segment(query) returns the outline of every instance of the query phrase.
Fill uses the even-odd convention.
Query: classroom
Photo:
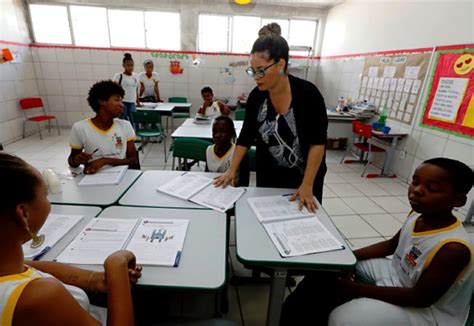
[[[0,248],[0,325],[38,324],[119,325],[282,325],[474,325],[474,96],[474,0],[138,0],[134,1],[88,0],[2,0],[0,6]]]

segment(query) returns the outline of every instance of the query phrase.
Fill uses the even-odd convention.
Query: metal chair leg
[[[56,118],[56,123],[57,127],[58,135],[60,135],[60,131],[59,124],[58,120]]]
[[[24,120],[23,125],[23,138],[25,138],[26,130],[26,120]]]
[[[42,140],[41,127],[39,122],[36,124],[38,125],[38,129],[40,137],[41,141]]]
[[[371,159],[369,151],[367,154],[367,163],[366,163],[362,172],[361,177],[364,177],[365,172],[367,168],[371,163]]]
[[[165,138],[163,134],[161,137],[162,137],[164,148],[164,153],[165,163],[167,163],[167,156],[166,141],[166,136]]]

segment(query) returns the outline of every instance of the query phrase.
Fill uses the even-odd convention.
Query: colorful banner
[[[425,108],[421,125],[445,131],[462,136],[470,138],[474,136],[474,49],[465,49],[461,50],[450,50],[437,52],[434,66],[434,70],[427,91],[424,108]]]

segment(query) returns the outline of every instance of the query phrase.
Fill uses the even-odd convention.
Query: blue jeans
[[[132,126],[134,125],[133,121],[132,112],[136,112],[136,105],[135,103],[127,102],[123,102],[123,110],[120,116],[120,119],[127,120],[131,122]]]

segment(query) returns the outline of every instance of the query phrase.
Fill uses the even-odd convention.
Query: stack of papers
[[[128,165],[114,166],[116,167],[107,166],[99,170],[98,173],[85,175],[83,179],[79,182],[78,186],[84,186],[107,185],[115,185],[119,184],[125,175],[128,169]]]
[[[263,197],[258,197],[248,198],[249,205],[266,231],[282,257],[290,257],[328,251],[344,249],[344,247],[324,226],[319,220],[316,214],[309,212],[305,207],[301,212],[298,208],[298,201],[290,202],[288,196],[267,196]]]
[[[228,186],[226,188],[216,187],[212,184],[213,179],[208,178],[204,176],[191,173],[184,173],[165,184],[157,188],[158,191],[186,200],[188,200],[208,208],[221,212],[225,212],[232,207],[235,202],[240,198],[245,191],[245,189]]]
[[[196,124],[210,124],[212,121],[213,120],[209,117],[205,115],[200,114],[196,114],[196,115],[193,121]]]
[[[45,253],[51,248],[60,240],[76,225],[81,221],[83,217],[78,215],[70,215],[54,214],[50,214],[46,220],[46,221],[38,233],[40,235],[44,235],[45,237],[43,244],[37,248],[31,248],[31,240],[23,244],[23,251],[25,259],[33,259],[37,256],[41,255]]]
[[[177,267],[181,257],[189,220],[181,219],[154,219],[150,218],[132,219],[96,218],[91,220],[76,238],[63,251],[56,259],[60,262],[72,264],[88,264],[101,265],[109,255],[118,250],[128,250],[134,253],[139,265],[153,265]]]

